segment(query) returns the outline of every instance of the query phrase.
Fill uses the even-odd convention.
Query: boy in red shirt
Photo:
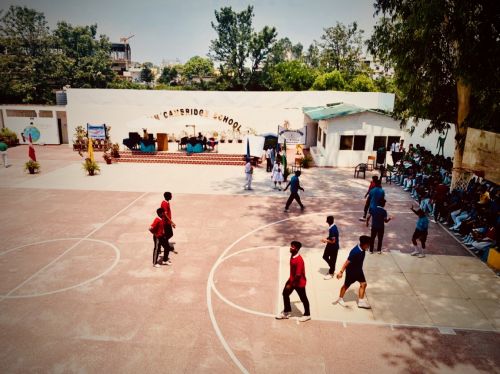
[[[172,192],[164,192],[164,200],[161,204],[161,207],[164,211],[163,219],[164,229],[164,233],[165,241],[167,245],[164,252],[164,261],[171,263],[169,259],[169,252],[172,251],[175,253],[177,253],[169,242],[169,241],[173,236],[173,228],[176,228],[176,226],[172,219],[171,207],[170,206],[170,201],[172,198]]]
[[[305,322],[311,319],[310,315],[309,304],[305,288],[306,284],[305,269],[303,258],[298,253],[302,245],[299,241],[292,241],[290,248],[291,257],[290,260],[290,277],[286,283],[282,293],[284,302],[284,309],[275,319],[288,319],[291,314],[290,294],[295,290],[298,294],[304,306],[304,312],[303,316],[299,318],[299,322]]]
[[[168,242],[165,241],[164,230],[164,226],[162,218],[164,215],[164,210],[158,207],[157,212],[158,217],[155,218],[149,229],[149,230],[153,235],[154,244],[153,257],[153,264],[155,268],[161,267],[159,260],[159,256],[161,249],[162,245],[167,254],[168,250],[167,248]],[[163,262],[163,264],[170,265],[166,262]]]

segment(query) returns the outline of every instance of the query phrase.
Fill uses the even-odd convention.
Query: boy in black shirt
[[[341,288],[339,298],[335,303],[345,307],[346,305],[343,298],[347,290],[353,283],[358,282],[360,283],[358,304],[359,309],[360,308],[370,309],[371,308],[365,298],[365,294],[367,283],[363,271],[363,264],[365,256],[365,252],[370,246],[371,240],[370,236],[362,235],[359,239],[361,243],[351,250],[349,255],[341,270],[337,275],[337,279],[341,279],[345,270],[346,272],[346,277],[344,285]]]

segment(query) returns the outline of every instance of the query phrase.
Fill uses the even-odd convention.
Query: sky
[[[120,37],[135,35],[129,42],[132,52],[132,60],[139,62],[149,61],[159,65],[163,60],[172,61],[179,59],[182,64],[195,55],[206,57],[209,51],[210,41],[217,37],[210,23],[215,20],[214,11],[228,5],[238,12],[252,4],[254,8],[253,26],[255,30],[261,30],[265,25],[277,27],[278,38],[288,37],[294,43],[302,43],[305,49],[315,40],[320,40],[324,28],[335,26],[337,21],[346,25],[356,21],[359,27],[365,31],[364,36],[368,37],[375,24],[373,0],[245,0],[222,1],[216,0],[139,0],[1,0],[0,9],[6,10],[11,5],[18,5],[30,7],[44,13],[50,28],[54,28],[58,21],[63,20],[73,25],[87,25],[98,23],[98,34],[106,34],[112,42],[119,42]]]

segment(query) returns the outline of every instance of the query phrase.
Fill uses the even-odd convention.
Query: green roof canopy
[[[314,107],[303,107],[303,113],[309,116],[314,121],[329,119],[339,117],[351,115],[364,112],[371,111],[354,105],[342,103],[337,103],[335,104],[326,106]]]

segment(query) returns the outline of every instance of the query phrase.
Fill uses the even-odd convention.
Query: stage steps
[[[143,163],[159,163],[182,164],[215,165],[224,165],[241,166],[245,165],[245,160],[243,155],[237,154],[223,154],[210,152],[202,153],[196,153],[189,155],[184,152],[172,152],[174,153],[164,152],[149,153],[128,151],[120,151],[120,157],[114,160],[118,162]]]

